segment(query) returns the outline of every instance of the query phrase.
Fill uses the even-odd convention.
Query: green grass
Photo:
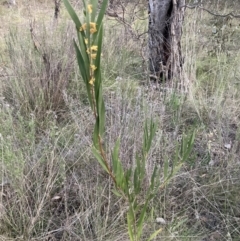
[[[36,15],[32,7],[32,15],[36,16],[35,31],[42,50],[51,56],[51,74],[56,70],[59,63],[63,66],[56,79],[47,77],[42,55],[35,50],[31,39],[25,6],[23,1],[16,12],[1,5],[0,10],[3,23],[1,35],[6,35],[0,42],[1,55],[0,143],[0,240],[7,240],[92,240],[128,240],[125,215],[128,208],[124,200],[119,200],[110,192],[112,183],[98,165],[91,152],[91,141],[94,122],[80,78],[71,44],[74,34],[74,30],[63,9],[57,25],[53,27],[53,8],[46,8],[46,3],[41,4],[35,1]],[[239,127],[240,105],[240,96],[239,45],[237,40],[240,35],[240,29],[237,19],[232,19],[232,27],[225,30],[230,39],[225,44],[225,49],[221,51],[214,49],[218,40],[226,36],[212,36],[212,25],[219,21],[203,11],[202,20],[200,15],[187,10],[183,40],[183,52],[185,59],[185,73],[189,90],[187,94],[183,94],[163,84],[159,86],[147,82],[146,68],[142,54],[147,51],[141,48],[144,37],[139,40],[135,39],[125,30],[124,26],[106,18],[103,51],[103,82],[107,119],[106,132],[107,150],[112,150],[116,139],[120,136],[122,140],[120,155],[126,167],[131,165],[135,154],[141,147],[142,129],[145,117],[154,116],[159,128],[146,167],[149,174],[155,164],[162,166],[164,159],[170,159],[183,132],[196,127],[197,132],[192,159],[186,163],[169,186],[159,192],[149,206],[147,223],[144,229],[144,234],[147,238],[149,233],[160,228],[164,229],[155,240],[191,241],[216,240],[226,240],[238,241],[240,234],[240,178],[240,131]],[[49,82],[48,95],[44,96],[41,81]],[[165,226],[155,223],[156,217],[162,217],[168,222]],[[139,20],[133,24],[135,30],[139,28]],[[38,19],[45,14],[44,24]],[[58,95],[53,98],[48,98],[53,92]],[[147,85],[140,85],[145,79]],[[231,7],[223,11],[231,12]],[[63,85],[56,87],[55,82]],[[57,101],[61,98],[61,104]]]

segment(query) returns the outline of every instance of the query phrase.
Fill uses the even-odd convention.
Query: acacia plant
[[[63,0],[69,14],[76,25],[77,35],[77,41],[74,42],[80,73],[85,84],[88,98],[95,120],[95,126],[93,132],[93,153],[99,163],[111,178],[114,184],[113,193],[117,196],[123,198],[127,201],[129,207],[127,213],[127,224],[129,237],[131,241],[139,241],[143,232],[144,223],[146,220],[147,210],[149,203],[155,196],[159,189],[163,188],[183,163],[189,156],[193,145],[194,133],[183,139],[181,148],[177,148],[175,158],[172,162],[172,168],[169,168],[169,163],[167,160],[164,165],[164,172],[162,184],[160,182],[160,171],[156,166],[149,181],[148,181],[145,168],[148,155],[157,127],[152,119],[145,122],[144,130],[143,143],[141,152],[136,155],[135,162],[129,169],[125,169],[119,158],[120,140],[118,139],[112,152],[112,157],[110,162],[104,148],[105,110],[102,87],[101,68],[101,52],[103,33],[103,25],[102,21],[108,4],[108,0],[103,0],[98,11],[98,0],[83,0],[84,9],[82,23],[68,1],[69,0]],[[148,240],[152,240],[162,230],[160,229],[150,235]],[[147,185],[147,191],[142,187]],[[148,186],[145,182],[149,182]]]

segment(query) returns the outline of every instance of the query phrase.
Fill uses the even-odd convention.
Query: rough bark
[[[185,0],[149,0],[149,52],[150,68],[151,76],[158,79],[165,80],[169,80],[180,75],[182,71],[181,40],[182,30],[182,25],[184,16],[185,8],[180,6],[185,6]]]

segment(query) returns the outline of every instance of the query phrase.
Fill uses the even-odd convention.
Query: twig
[[[230,16],[234,18],[240,18],[240,15],[237,15],[232,12],[231,12],[227,14],[223,14],[215,13],[199,5],[184,5],[179,8],[185,8],[183,7],[191,9],[198,8],[203,10],[207,12],[212,15],[219,17],[228,17]]]

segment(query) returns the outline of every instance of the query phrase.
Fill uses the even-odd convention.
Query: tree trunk
[[[185,9],[183,6],[185,5],[185,0],[149,0],[149,55],[150,69],[151,77],[155,79],[166,80],[170,80],[181,75],[182,71],[181,41],[182,27]]]

